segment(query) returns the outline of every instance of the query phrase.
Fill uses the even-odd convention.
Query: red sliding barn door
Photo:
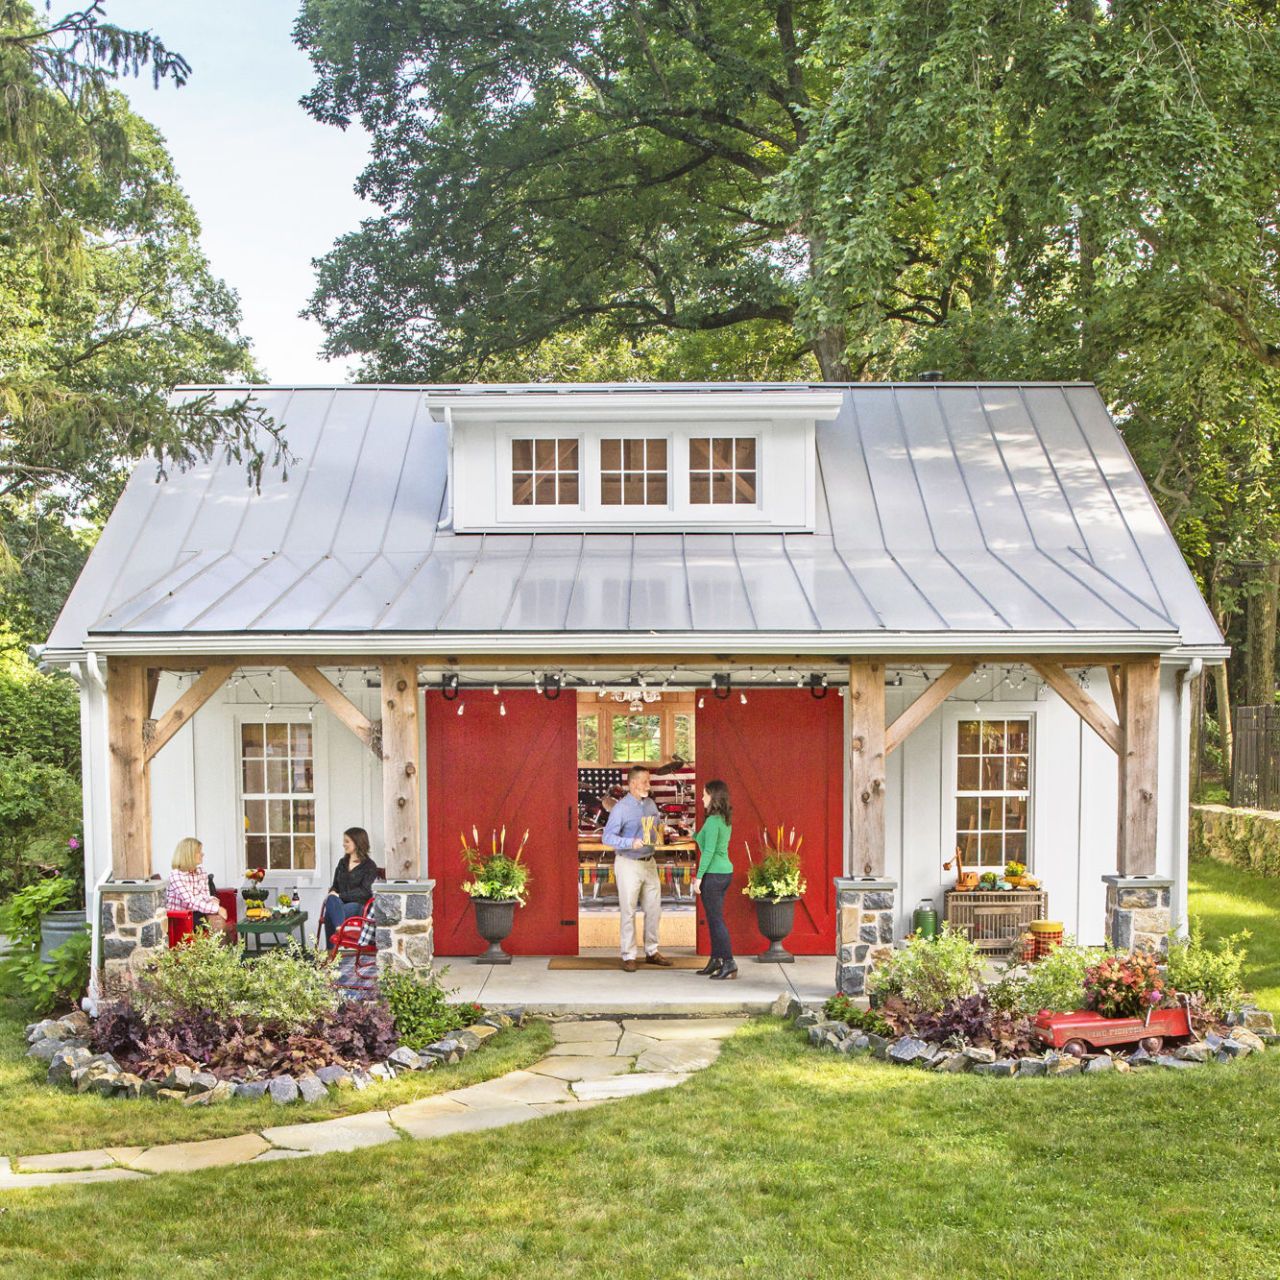
[[[767,948],[756,924],[754,904],[742,893],[748,865],[745,846],[749,842],[753,857],[759,857],[761,827],[793,826],[804,837],[801,854],[808,890],[796,907],[795,928],[783,945],[796,954],[828,954],[835,950],[835,893],[833,879],[843,871],[843,701],[833,692],[819,700],[802,690],[747,690],[748,702],[742,704],[737,689],[724,701],[704,690],[696,721],[699,802],[704,784],[715,777],[728,783],[733,811],[731,849],[734,877],[726,903],[726,917],[735,953],[756,954]],[[704,955],[710,949],[703,914],[699,907],[698,948]]]
[[[488,848],[491,831],[507,827],[507,852],[514,854],[526,826],[531,831],[524,855],[531,874],[527,905],[516,910],[514,930],[503,946],[513,954],[576,954],[578,950],[576,700],[571,693],[551,702],[535,692],[507,691],[497,698],[490,691],[463,693],[458,701],[447,702],[437,690],[426,693],[428,873],[436,882],[434,894],[435,953],[442,956],[479,954],[485,948],[475,928],[473,911],[461,885],[468,877],[461,853],[460,832],[478,828],[482,846]]]

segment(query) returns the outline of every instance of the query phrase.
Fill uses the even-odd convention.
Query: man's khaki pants
[[[646,954],[652,955],[659,950],[659,927],[661,912],[661,885],[656,861],[652,857],[642,860],[624,857],[620,854],[615,857],[615,876],[617,884],[621,917],[620,928],[621,957],[625,960],[636,959],[635,915],[638,904],[644,910],[644,942]]]

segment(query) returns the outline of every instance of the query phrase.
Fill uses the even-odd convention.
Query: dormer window
[[[600,441],[600,499],[603,506],[632,505],[665,506],[668,502],[668,440],[664,437],[642,438],[605,438]]]
[[[757,499],[757,442],[755,437],[695,437],[689,441],[689,501],[694,505],[756,504]]]
[[[577,505],[579,501],[579,441],[575,438],[516,438],[511,441],[512,475],[512,504],[517,507],[536,506]]]

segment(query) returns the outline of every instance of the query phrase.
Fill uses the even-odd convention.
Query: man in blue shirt
[[[656,805],[649,795],[649,770],[637,764],[628,771],[628,794],[616,803],[609,816],[601,841],[615,852],[615,872],[620,908],[620,944],[624,972],[635,972],[637,968],[635,926],[637,904],[643,908],[646,963],[668,968],[673,963],[659,952],[659,926],[661,914],[661,884],[653,849],[658,835],[659,813]]]

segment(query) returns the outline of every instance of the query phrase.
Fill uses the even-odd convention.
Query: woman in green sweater
[[[698,972],[719,980],[734,979],[738,973],[724,916],[724,903],[732,877],[733,868],[728,854],[731,831],[731,808],[727,786],[722,780],[707,782],[702,799],[705,816],[704,823],[695,836],[701,855],[692,892],[701,895],[706,913],[712,952],[707,965]]]

